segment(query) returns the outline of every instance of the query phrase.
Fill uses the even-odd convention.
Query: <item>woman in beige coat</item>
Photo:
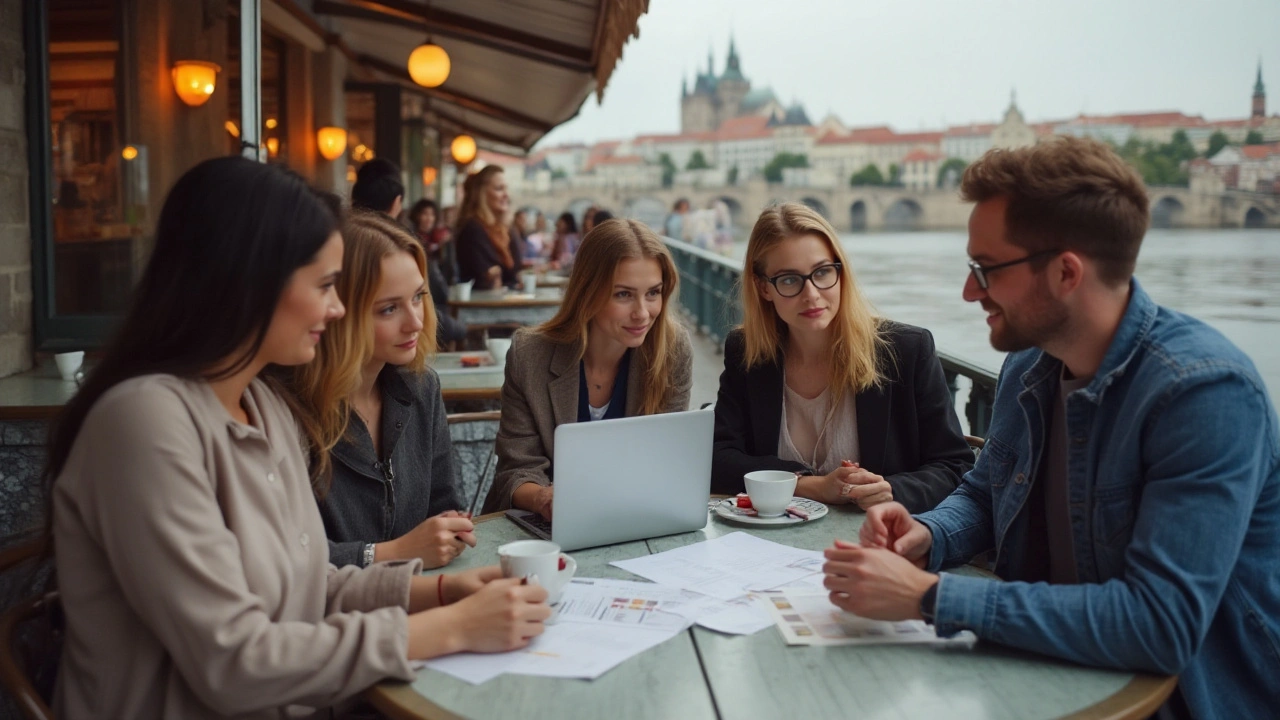
[[[502,397],[502,415],[496,443],[499,467],[484,506],[484,513],[515,507],[537,512],[549,520],[552,516],[555,427],[562,424],[687,410],[692,379],[692,352],[687,332],[670,313],[679,278],[669,251],[654,232],[635,220],[612,219],[597,226],[582,240],[558,315],[542,326],[517,332],[507,357]]]
[[[66,620],[66,637],[53,706],[59,718],[303,718],[340,703],[382,679],[411,680],[410,661],[462,650],[497,651],[523,646],[549,616],[544,589],[501,578],[495,567],[430,578],[418,576],[421,560],[337,569],[330,565],[322,521],[312,495],[299,427],[283,397],[258,375],[269,364],[288,366],[310,362],[327,323],[344,314],[333,288],[342,266],[343,244],[332,209],[296,175],[274,166],[229,156],[200,163],[176,182],[160,214],[154,251],[119,334],[58,421],[49,456],[55,560]]]

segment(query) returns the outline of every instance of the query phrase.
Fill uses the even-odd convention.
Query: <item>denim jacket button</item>
[[[1018,473],[1014,480],[1015,484],[1021,484],[1025,483],[1026,477],[1024,473]]]
[[[397,429],[403,428],[403,422],[401,421],[397,421],[395,425]]]

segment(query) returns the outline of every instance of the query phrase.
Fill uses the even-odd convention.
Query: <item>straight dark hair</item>
[[[50,487],[64,467],[81,426],[94,404],[112,387],[131,378],[155,373],[214,380],[231,376],[248,366],[262,345],[277,304],[294,271],[312,261],[338,227],[326,197],[309,187],[301,177],[283,168],[236,157],[207,159],[184,174],[169,192],[160,214],[153,253],[133,296],[131,308],[97,366],[57,418],[52,433],[44,479]]]
[[[374,158],[363,165],[357,173],[357,179],[351,190],[352,205],[357,208],[389,213],[397,197],[403,198],[405,190],[401,179],[399,167],[394,163],[383,158]]]

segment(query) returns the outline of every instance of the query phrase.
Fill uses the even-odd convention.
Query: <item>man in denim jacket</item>
[[[872,507],[861,532],[861,547],[841,542],[827,551],[827,584],[834,604],[861,615],[883,619],[925,618],[944,636],[968,629],[984,639],[1096,666],[1179,675],[1178,689],[1161,710],[1161,717],[1235,718],[1274,717],[1280,706],[1280,448],[1275,412],[1253,362],[1215,330],[1192,318],[1156,305],[1131,275],[1147,223],[1148,199],[1141,179],[1108,148],[1091,140],[1065,139],[1029,148],[990,152],[965,172],[961,193],[976,204],[969,223],[971,270],[963,296],[987,310],[992,345],[1010,353],[1001,372],[990,435],[974,469],[939,507],[913,518],[897,503]],[[1005,582],[938,572],[994,548],[996,572]]]

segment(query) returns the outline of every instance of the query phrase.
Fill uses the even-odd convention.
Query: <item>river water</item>
[[[1280,230],[1151,230],[1144,241],[1135,275],[1157,303],[1199,318],[1219,330],[1252,358],[1266,383],[1274,403],[1280,402]],[[932,330],[940,350],[997,372],[1004,356],[990,347],[984,313],[976,303],[965,303],[960,296],[967,275],[966,234],[962,231],[848,234],[840,236],[864,292],[882,315]],[[746,243],[735,244],[734,255],[741,259]]]

